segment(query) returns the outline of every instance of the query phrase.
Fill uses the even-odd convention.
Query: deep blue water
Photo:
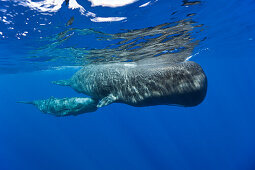
[[[198,4],[185,6],[181,0],[172,1],[168,0],[151,1],[149,5],[142,8],[137,7],[149,1],[141,0],[125,6],[113,8],[107,7],[91,7],[90,3],[84,0],[76,1],[83,7],[101,17],[120,16],[127,19],[114,22],[94,22],[76,10],[69,10],[63,2],[62,8],[52,16],[46,15],[12,1],[0,1],[0,9],[8,10],[0,13],[0,33],[0,85],[0,170],[71,170],[92,170],[99,169],[124,170],[137,169],[156,170],[160,169],[189,170],[255,170],[255,78],[254,74],[255,52],[255,0],[232,0],[228,1],[220,0],[205,0]],[[15,103],[16,101],[25,100],[43,99],[51,96],[60,97],[80,96],[70,88],[53,85],[50,81],[69,78],[77,69],[72,68],[62,69],[50,69],[54,65],[68,66],[68,61],[54,63],[41,61],[37,63],[27,58],[33,50],[48,43],[39,41],[39,37],[54,35],[68,28],[64,26],[70,17],[74,16],[73,28],[90,28],[112,34],[117,33],[124,29],[138,29],[155,26],[167,22],[172,22],[183,19],[190,13],[196,13],[192,19],[198,24],[203,24],[202,31],[192,33],[195,39],[202,40],[195,48],[194,55],[190,60],[197,62],[202,66],[208,78],[208,89],[206,98],[200,106],[186,108],[173,106],[158,106],[137,108],[122,104],[112,104],[93,113],[84,114],[77,116],[59,117],[43,114],[32,106]],[[93,34],[86,37],[74,36],[67,42],[60,45],[59,49],[72,46],[94,48],[104,48],[108,42],[96,40],[97,36]],[[24,15],[8,18],[8,11],[24,12]],[[25,18],[34,13],[39,14],[28,24],[24,24]],[[45,17],[53,24],[38,26],[37,22],[45,21]],[[22,33],[29,29],[27,36],[22,36],[18,39],[17,32]],[[13,23],[8,24],[2,21],[4,15]],[[49,57],[51,51],[44,53],[42,59]],[[33,28],[42,29],[41,33],[33,32]],[[59,55],[62,52],[52,50]],[[40,55],[42,50],[35,54]]]

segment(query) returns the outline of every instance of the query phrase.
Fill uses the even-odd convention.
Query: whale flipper
[[[106,97],[105,97],[98,102],[97,107],[99,108],[110,104],[117,100],[117,96],[116,98],[115,96],[111,94],[109,95]]]
[[[51,97],[51,98],[43,100],[38,100],[30,102],[26,102],[22,101],[18,103],[32,104],[38,108],[38,109],[44,113],[51,114],[57,116],[61,116],[76,115],[89,112],[93,112],[97,110],[97,103],[99,102],[91,98],[78,98],[80,97],[66,98],[59,99],[57,98]]]

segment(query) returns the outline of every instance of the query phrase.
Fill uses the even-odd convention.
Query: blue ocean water
[[[59,1],[60,6],[57,10],[57,5],[43,5],[36,7],[40,2],[44,3],[52,1],[16,1],[0,0],[0,170],[57,170],[84,170],[107,169],[116,170],[143,169],[150,170],[159,169],[188,170],[255,170],[255,92],[254,59],[255,39],[255,2],[251,0],[234,0],[229,1],[219,0],[185,1],[154,0],[150,1],[139,0],[125,5],[116,7],[98,6],[91,6],[91,2],[84,0],[75,0],[82,8],[70,9],[65,1]],[[16,101],[25,100],[45,99],[51,96],[59,97],[82,96],[69,88],[52,85],[51,81],[68,78],[76,72],[81,63],[90,62],[88,56],[93,56],[91,52],[106,53],[97,49],[105,49],[107,45],[115,44],[117,40],[109,38],[120,32],[127,32],[155,26],[166,23],[174,23],[188,18],[194,22],[195,27],[191,34],[194,40],[199,41],[192,53],[191,60],[197,62],[203,67],[208,79],[208,88],[207,95],[203,103],[195,107],[158,106],[137,108],[122,104],[114,104],[101,108],[95,112],[77,116],[61,117],[56,117],[42,113],[32,106],[15,103]],[[69,7],[74,1],[70,0]]]

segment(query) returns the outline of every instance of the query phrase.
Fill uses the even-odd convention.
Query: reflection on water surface
[[[50,0],[44,1],[32,1],[28,0],[16,1],[2,1],[3,6],[0,11],[0,25],[4,28],[0,33],[1,38],[0,45],[9,50],[10,57],[0,56],[0,67],[2,73],[22,71],[31,71],[49,69],[54,69],[62,67],[80,66],[91,63],[136,61],[141,59],[153,57],[170,57],[176,60],[183,60],[183,56],[191,56],[193,50],[202,38],[197,36],[203,28],[202,23],[196,23],[192,17],[196,16],[196,11],[189,7],[200,5],[200,1],[191,1],[183,0],[168,7],[176,10],[174,11],[162,12],[162,18],[168,17],[161,22],[148,26],[130,27],[133,16],[148,18],[150,13],[141,14],[141,10],[145,11],[151,9],[156,5],[164,5],[157,1],[140,1],[128,0],[118,3],[111,1],[103,1],[104,3],[94,0],[86,3],[74,0],[67,1],[63,0],[54,1]],[[116,15],[101,15],[100,11],[96,11],[97,8],[110,8],[115,11],[121,7],[124,9]],[[129,8],[135,9],[136,14],[129,14],[124,11]],[[84,19],[90,19],[86,21],[89,24],[84,23]],[[66,20],[61,20],[62,16]],[[118,24],[117,28],[114,24]],[[141,24],[144,21],[140,20]]]

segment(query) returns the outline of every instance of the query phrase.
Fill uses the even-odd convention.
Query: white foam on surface
[[[93,4],[91,5],[92,7],[96,6],[111,7],[120,7],[128,5],[133,3],[139,0],[88,0]]]
[[[142,8],[140,7],[145,7],[149,5],[151,2],[151,1],[148,2],[143,4],[138,7]]]
[[[34,2],[30,0],[20,0],[22,1],[15,0],[15,2],[16,2],[20,5],[31,8],[31,9],[36,10],[40,12],[57,12],[62,6],[62,4],[66,1],[64,0],[47,0],[36,2]],[[86,10],[79,4],[78,4],[76,0],[70,0],[68,8],[73,9],[79,9],[83,15]]]

